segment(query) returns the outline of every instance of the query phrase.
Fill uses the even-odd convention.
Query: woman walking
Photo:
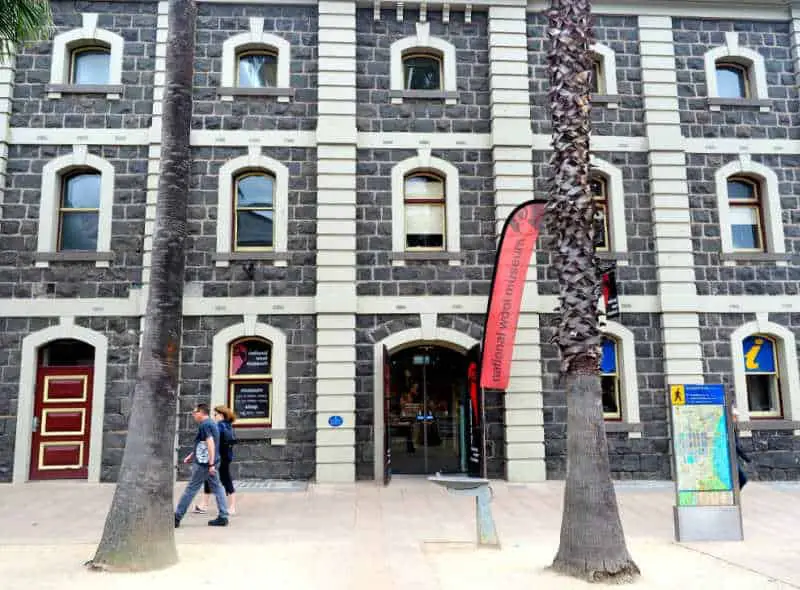
[[[220,435],[220,447],[219,452],[220,460],[219,477],[227,495],[228,511],[230,515],[235,514],[235,507],[236,503],[235,492],[230,470],[230,466],[233,459],[233,445],[237,442],[232,426],[236,419],[235,412],[226,406],[219,405],[214,408],[213,417],[218,427]],[[202,514],[207,512],[211,490],[207,480],[204,485],[204,494],[200,503],[194,507],[193,512]]]

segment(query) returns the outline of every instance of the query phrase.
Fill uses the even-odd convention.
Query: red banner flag
[[[545,205],[544,201],[530,200],[516,207],[506,221],[500,238],[490,293],[482,348],[481,387],[488,389],[507,390],[510,374],[512,356],[523,292],[530,262],[544,214]]]

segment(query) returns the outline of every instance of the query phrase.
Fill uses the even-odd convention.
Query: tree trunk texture
[[[167,567],[177,562],[173,520],[174,458],[175,423],[181,340],[187,206],[191,162],[190,137],[196,8],[194,0],[169,0],[169,38],[166,57],[166,81],[162,122],[161,166],[152,253],[150,292],[145,318],[143,343],[123,458],[116,489],[106,521],[102,538],[94,558],[86,564],[89,568],[116,571],[144,571]]]
[[[561,352],[561,376],[566,385],[568,417],[567,424],[567,475],[559,550],[552,566],[554,570],[591,581],[626,581],[634,579],[640,572],[627,551],[611,476],[601,402],[601,387],[599,375],[600,335],[598,324],[598,304],[600,284],[594,249],[594,206],[589,183],[591,121],[589,97],[593,67],[589,48],[592,41],[590,0],[552,0],[548,32],[550,43],[548,58],[551,87],[549,92],[553,130],[553,145],[547,224],[555,242],[554,264],[559,278],[559,313],[555,340]]]

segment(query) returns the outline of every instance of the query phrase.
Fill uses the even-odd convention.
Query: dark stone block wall
[[[406,262],[406,266],[392,267],[390,257],[392,251],[391,170],[400,161],[418,155],[415,150],[377,150],[358,150],[357,177],[357,293],[361,295],[488,295],[495,257],[495,226],[491,154],[485,150],[433,150],[432,156],[447,161],[459,170],[462,266],[451,266],[446,262]]]
[[[95,262],[51,262],[49,268],[36,268],[33,260],[37,247],[42,175],[43,166],[52,159],[72,152],[72,146],[44,146],[11,145],[9,149],[7,183],[0,209],[0,297],[28,298],[33,297],[67,298],[84,297],[109,297],[124,298],[141,283],[142,254],[145,214],[148,148],[144,146],[90,146],[87,152],[106,159],[115,167],[115,179],[111,247],[114,257],[109,268],[96,268]]]
[[[244,148],[212,147],[194,147],[189,202],[186,282],[202,282],[202,295],[208,297],[267,296],[306,296],[315,294],[316,270],[315,264],[316,238],[316,151],[309,148],[272,148],[263,150],[262,154],[284,164],[289,170],[288,245],[288,265],[284,267],[273,266],[272,262],[231,262],[229,267],[216,267],[213,259],[216,247],[219,168],[228,161],[248,153]],[[246,270],[247,264],[253,264],[252,277]],[[276,201],[283,197],[276,194]]]
[[[627,433],[608,433],[608,441],[612,475],[615,479],[670,479],[671,473],[666,388],[664,377],[661,319],[657,314],[625,313],[618,321],[634,333],[641,423],[643,428],[642,437],[637,439],[629,439]],[[557,347],[551,343],[556,317],[542,315],[541,320],[545,438],[545,457],[548,479],[563,479],[566,475],[566,429],[567,413],[565,393],[558,381],[560,359]]]
[[[318,44],[317,37],[318,23],[316,7],[271,5],[219,4],[203,2],[198,5],[194,84],[193,129],[216,130],[312,130],[316,129],[317,103]],[[221,83],[223,43],[232,36],[249,31],[249,17],[264,17],[264,30],[288,41],[291,45],[290,80],[294,95],[288,103],[279,103],[276,97],[256,97],[236,96],[232,102],[222,102],[218,94]]]
[[[791,53],[790,27],[788,22],[744,21],[674,18],[673,22],[678,88],[683,136],[697,138],[746,138],[799,139],[800,135],[798,109],[798,93],[795,77],[795,68]],[[756,107],[723,106],[719,112],[710,111],[707,102],[708,94],[703,56],[709,49],[726,44],[725,32],[738,32],[740,45],[759,52],[765,59],[771,113],[763,113]]]
[[[416,37],[416,25],[419,21],[419,11],[406,9],[402,21],[398,23],[395,10],[383,10],[379,21],[374,20],[372,8],[357,10],[357,125],[360,132],[454,132],[488,133],[491,127],[490,118],[488,35],[488,17],[486,13],[473,13],[471,23],[464,23],[463,14],[453,14],[449,23],[443,23],[441,11],[431,11],[427,15],[431,36],[442,38],[455,46],[458,104],[448,105],[442,100],[422,99],[403,99],[403,104],[392,104],[390,96],[390,47],[393,42],[409,36]]]
[[[624,198],[628,254],[624,257],[628,262],[627,266],[617,265],[617,283],[619,294],[626,296],[655,295],[658,291],[655,250],[652,219],[647,154],[631,152],[595,152],[596,156],[621,169],[623,174],[624,195],[610,195],[610,199]],[[537,245],[537,265],[539,293],[543,295],[558,295],[557,274],[552,264],[553,240],[544,227]],[[536,195],[547,197],[547,178],[550,172],[547,162],[550,154],[543,152],[534,152],[534,165],[537,177],[543,179],[536,187]]]
[[[752,478],[762,480],[800,480],[800,440],[794,436],[792,429],[778,430],[760,430],[756,427],[752,431],[752,437],[741,437],[742,446],[754,461],[747,466],[747,472]],[[703,348],[703,359],[706,383],[723,383],[729,396],[734,396],[733,368],[731,354],[730,337],[733,332],[744,324],[755,320],[755,314],[700,314],[700,329]],[[767,319],[792,331],[796,337],[800,337],[800,314],[770,313]],[[783,388],[782,395],[786,396],[787,392]]]
[[[50,2],[53,14],[54,35],[82,27],[82,12],[99,13],[97,26],[119,35],[125,39],[121,81],[124,87],[121,100],[107,100],[104,95],[63,94],[60,99],[48,99],[45,87],[49,84],[52,54],[52,42],[48,41],[21,45],[17,54],[12,106],[11,127],[76,128],[107,128],[136,129],[147,128],[151,125],[156,42],[157,2],[73,2],[61,0],[54,0]]]
[[[273,446],[266,440],[252,441],[240,440],[235,449],[235,458],[232,464],[232,474],[235,479],[310,479],[314,476],[316,431],[315,414],[316,343],[315,338],[316,323],[313,316],[259,316],[257,321],[282,330],[287,335],[287,442],[285,446]],[[191,452],[197,427],[189,413],[197,403],[209,403],[211,391],[213,336],[222,329],[242,322],[241,316],[185,317],[181,356],[181,380],[179,410],[179,458]],[[188,469],[181,464],[180,474],[183,479],[188,476]]]
[[[57,324],[57,318],[0,318],[0,482],[12,482],[17,414],[23,339],[30,334]]]
[[[374,443],[374,385],[373,350],[374,344],[397,332],[420,326],[419,315],[358,315],[356,321],[356,470],[358,479],[373,479]],[[489,436],[487,442],[488,458],[488,471],[490,477],[504,477],[505,465],[504,403],[502,394],[498,392],[486,392],[486,413]],[[437,317],[437,326],[452,329],[469,335],[477,340],[482,339],[483,325],[483,317],[476,315],[460,315],[442,314]]]
[[[690,201],[696,284],[699,295],[797,295],[800,284],[800,267],[793,261],[787,266],[779,267],[773,262],[752,262],[742,263],[735,267],[722,267],[720,231],[730,231],[720,227],[717,206],[716,187],[714,177],[717,170],[739,156],[734,155],[704,154],[688,154],[689,197]],[[782,207],[786,253],[800,255],[800,169],[800,156],[753,155],[752,159],[776,172],[779,182],[780,200]]]
[[[592,118],[593,134],[601,136],[643,136],[645,132],[638,30],[637,17],[623,16],[594,15],[593,28],[596,41],[613,49],[616,54],[617,93],[621,97],[618,109],[610,109],[600,103],[592,106]],[[550,86],[546,55],[549,44],[546,34],[548,20],[546,13],[529,13],[527,24],[532,124],[534,133],[551,133],[548,92]]]

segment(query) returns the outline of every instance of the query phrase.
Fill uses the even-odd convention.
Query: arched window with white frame
[[[223,41],[221,83],[219,93],[223,101],[233,101],[235,96],[275,96],[279,102],[288,102],[293,95],[291,87],[291,46],[287,40],[277,35],[263,31],[264,19],[260,17],[250,17],[249,22],[249,32],[235,35]]]
[[[609,162],[600,158],[592,156],[590,185],[594,200],[596,215],[596,247],[598,251],[612,253],[621,257],[620,263],[627,264],[624,255],[628,252],[627,241],[627,228],[625,216],[625,199],[623,178],[621,169]]]
[[[423,259],[448,261],[452,265],[460,265],[460,231],[459,174],[456,167],[440,158],[432,157],[429,150],[420,150],[417,156],[399,162],[392,170],[392,252],[393,264],[402,265],[405,260]]]
[[[602,333],[600,367],[603,413],[609,429],[617,428],[621,431],[628,432],[630,438],[641,438],[640,410],[634,334],[626,327],[614,321],[607,321],[601,329]]]
[[[107,98],[112,100],[119,99],[123,91],[122,80],[122,64],[124,48],[124,40],[120,35],[97,27],[98,13],[82,13],[82,27],[58,34],[54,37],[51,65],[50,82],[47,87],[48,98],[60,98],[62,94],[105,94]]]
[[[730,339],[736,406],[750,420],[781,420],[796,421],[800,419],[800,379],[795,334],[783,326],[767,320],[764,314],[754,321],[746,323],[733,332]]]
[[[759,107],[763,113],[770,110],[765,61],[763,56],[756,50],[739,45],[739,32],[725,32],[726,44],[708,50],[704,56],[704,63],[709,104],[711,110],[719,111],[723,105]]]
[[[603,104],[610,109],[618,108],[620,99],[618,91],[616,68],[616,53],[612,48],[600,43],[591,44],[590,51],[592,57],[593,71],[591,91],[592,95],[592,103]]]
[[[46,267],[53,261],[95,262],[97,266],[107,267],[112,259],[111,244],[115,173],[111,163],[88,152],[86,145],[73,147],[73,152],[50,161],[43,167],[42,174],[36,259],[37,267]]]
[[[719,168],[715,174],[717,209],[720,227],[720,239],[723,258],[750,257],[773,260],[779,265],[785,265],[787,258],[785,244],[783,216],[780,198],[778,177],[773,170],[755,161],[748,154],[742,154],[738,158]]]
[[[444,100],[448,104],[455,104],[458,98],[456,80],[456,51],[454,45],[441,38],[430,36],[430,22],[417,22],[416,27],[416,35],[403,38],[392,43],[390,47],[390,95],[393,103],[398,104],[402,103],[404,98],[423,98]]]

